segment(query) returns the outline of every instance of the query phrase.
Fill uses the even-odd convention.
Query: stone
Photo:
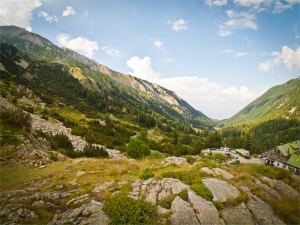
[[[222,174],[223,178],[229,180],[229,179],[233,179],[234,177],[232,174],[224,170],[219,168],[215,168],[214,171],[218,174]]]
[[[259,186],[264,189],[265,193],[268,198],[279,199],[280,199],[280,195],[273,189],[268,186],[269,185],[264,184],[258,179],[254,178],[254,180],[255,184]]]
[[[108,224],[110,220],[108,216],[103,212],[102,207],[103,209],[103,204],[100,202],[92,201],[91,203],[82,205],[78,208],[72,209],[73,210],[68,210],[65,212],[59,215],[55,215],[53,219],[48,225],[62,225],[67,223],[84,225],[89,224],[99,224],[104,225]]]
[[[283,180],[272,179],[263,176],[261,180],[267,182],[270,186],[272,188],[277,189],[285,195],[290,197],[294,197],[300,199],[300,193],[298,192],[290,186],[282,181]]]
[[[156,207],[157,214],[158,213],[160,215],[168,213],[172,212],[171,211],[171,210],[164,208],[159,205]]]
[[[194,225],[200,225],[200,224],[195,215],[193,209],[188,202],[184,201],[184,200],[177,196],[172,203],[171,209],[173,213],[172,214],[170,218],[171,224],[174,225],[181,225],[185,224]]]
[[[77,204],[85,200],[89,199],[89,194],[85,194],[80,196],[79,196],[75,198],[74,198],[67,202],[67,205],[72,204],[70,203]]]
[[[240,196],[241,194],[239,190],[235,187],[229,183],[225,181],[214,178],[206,178],[201,180],[203,181],[203,182],[208,189],[212,192],[213,196],[213,201],[219,201],[223,203],[227,201],[229,198],[233,198],[234,199]]]
[[[187,162],[186,158],[171,156],[172,157],[168,157],[164,159],[161,163],[161,165],[166,166],[173,164],[174,164],[178,166],[178,165],[187,164]]]
[[[196,211],[197,213],[197,217],[199,220],[201,224],[220,224],[219,213],[217,209],[213,203],[209,201],[208,201],[201,197],[197,195],[194,191],[190,190],[188,192],[188,199],[191,204]]]
[[[216,176],[216,173],[207,167],[203,167],[202,169],[201,167],[201,171],[202,171],[213,176]]]
[[[86,173],[85,171],[77,171],[76,176],[77,177],[78,177]]]
[[[245,203],[242,203],[231,207],[227,207],[223,209],[220,211],[223,216],[223,220],[224,219],[226,224],[241,224],[254,225],[256,224],[254,220],[253,221],[253,217],[249,210],[246,206]]]
[[[256,218],[257,224],[267,225],[268,224],[284,224],[273,212],[271,206],[263,201],[255,195],[252,194],[250,190],[247,186],[240,186],[240,188],[248,194],[249,198],[248,202],[246,204],[249,210],[251,211],[252,215]]]
[[[46,207],[47,208],[53,208],[57,207],[53,204],[49,202],[46,202],[42,200],[37,201],[33,202],[32,206],[40,208]]]
[[[105,189],[109,186],[113,184],[113,182],[107,182],[100,184],[100,183],[96,185],[92,191],[92,192],[96,193],[100,193],[101,191]]]

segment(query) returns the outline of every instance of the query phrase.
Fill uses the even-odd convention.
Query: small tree
[[[144,156],[150,155],[150,149],[148,145],[143,141],[139,139],[135,138],[134,138],[130,140],[126,148],[127,153],[130,157],[135,158],[142,158]]]

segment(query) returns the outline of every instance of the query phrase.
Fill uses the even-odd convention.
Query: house
[[[271,149],[267,152],[267,156],[266,163],[270,164],[274,164],[274,166],[275,166],[288,169],[295,173],[300,173],[300,141],[298,140],[296,141],[280,145],[275,147]]]
[[[249,151],[248,151],[244,149],[236,149],[237,152],[241,154],[246,158],[250,157],[250,155]]]

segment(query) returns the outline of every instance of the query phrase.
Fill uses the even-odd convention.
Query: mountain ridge
[[[187,120],[192,120],[198,117],[198,121],[204,121],[202,120],[211,121],[208,117],[198,110],[196,110],[185,101],[179,97],[172,91],[166,89],[156,84],[153,84],[149,82],[132,76],[127,74],[123,74],[110,69],[109,68],[70,49],[66,48],[60,48],[38,34],[31,33],[23,29],[13,26],[2,26],[0,28],[1,42],[7,43],[13,45],[22,51],[27,52],[36,57],[40,57],[46,60],[51,60],[58,63],[75,67],[81,66],[73,60],[77,61],[88,67],[82,69],[81,75],[87,77],[86,84],[87,80],[93,82],[92,79],[95,79],[95,73],[92,77],[89,70],[90,69],[95,71],[110,76],[113,80],[115,90],[117,88],[122,89],[122,86],[126,86],[124,90],[128,87],[131,89],[137,89],[140,91],[134,95],[135,91],[129,90],[135,97],[135,98],[149,105],[149,98],[156,102],[169,105],[170,109],[176,111],[183,116],[182,121]],[[113,85],[109,80],[109,86]],[[148,101],[146,97],[144,97],[148,95]]]

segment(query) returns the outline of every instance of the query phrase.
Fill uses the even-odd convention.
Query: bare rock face
[[[213,195],[213,201],[220,201],[224,203],[225,202],[230,198],[232,198],[234,199],[240,196],[241,194],[239,190],[235,187],[229,183],[225,181],[219,180],[215,178],[207,178],[202,180],[206,187],[209,188]]]
[[[298,197],[300,200],[300,193],[293,189],[293,188],[282,181],[281,180],[271,179],[267,177],[262,177],[262,180],[268,182],[268,183],[272,189],[273,188],[277,189],[285,195],[287,196],[294,197]]]
[[[263,201],[255,195],[252,194],[250,190],[247,186],[241,186],[241,189],[247,193],[249,197],[249,199],[247,203],[246,204],[248,208],[256,219],[258,224],[266,225],[269,224],[284,224],[273,212],[271,206]]]
[[[203,167],[202,169],[201,167],[201,171],[202,171],[213,176],[216,176],[216,173],[212,170],[207,167]]]
[[[165,160],[160,163],[164,166],[167,166],[173,164],[177,165],[178,167],[178,165],[187,164],[187,162],[186,158],[172,156],[170,157],[165,158]]]
[[[241,224],[254,225],[256,224],[249,210],[246,206],[245,203],[242,203],[235,206],[222,209],[221,212],[222,216],[223,214],[223,219],[225,220],[226,224]]]
[[[200,225],[200,224],[196,217],[193,209],[190,204],[179,197],[177,196],[172,203],[171,209],[173,213],[171,216],[170,220],[172,225],[181,225],[185,224],[194,225]]]
[[[182,190],[187,189],[189,189],[189,186],[176,179],[172,178],[165,178],[161,180],[154,180],[153,178],[149,178],[149,179],[141,183],[141,182],[137,180],[132,183],[132,192],[129,193],[129,196],[135,199],[141,198],[141,196],[145,196],[145,200],[154,204],[158,201],[164,198],[165,198],[171,194],[179,194]]]
[[[219,175],[220,174],[224,177],[222,178],[229,180],[229,179],[233,179],[234,177],[232,174],[224,170],[219,168],[216,168],[214,169],[215,173]]]
[[[273,189],[267,185],[262,183],[261,181],[255,178],[255,184],[259,186],[264,189],[266,196],[269,198],[279,199],[280,197],[280,195]]]
[[[218,211],[215,206],[212,202],[208,201],[201,197],[197,195],[196,194],[194,191],[190,190],[188,192],[188,199],[197,213],[198,214],[196,214],[201,224],[220,224],[219,214]]]
[[[91,203],[82,205],[81,207],[73,209],[74,210],[68,210],[65,212],[59,215],[55,215],[54,219],[47,225],[54,225],[73,224],[78,224],[82,225],[89,224],[104,224],[102,225],[108,224],[110,220],[108,216],[103,212],[102,207],[103,209],[103,203],[99,202],[92,201]]]

